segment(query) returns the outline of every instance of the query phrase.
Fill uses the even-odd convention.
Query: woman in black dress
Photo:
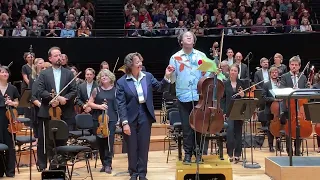
[[[20,95],[16,87],[8,83],[9,74],[9,70],[6,66],[1,66],[0,69],[0,91],[1,89],[0,98],[0,143],[6,144],[9,148],[4,157],[4,162],[1,155],[0,161],[5,163],[5,168],[3,164],[4,163],[0,163],[0,178],[1,176],[2,178],[5,173],[6,177],[14,177],[15,175],[15,165],[16,159],[14,143],[13,142],[12,135],[8,130],[9,119],[6,116],[6,106],[10,106],[14,108],[15,108],[19,105],[19,101]],[[5,98],[6,94],[10,99]]]
[[[239,162],[242,150],[242,129],[243,121],[237,120],[232,119],[232,120],[227,118],[228,127],[227,128],[227,153],[229,157],[230,162],[234,161],[235,159],[235,163]],[[238,65],[235,64],[230,67],[229,78],[228,80],[224,82],[224,89],[225,87],[224,95],[221,101],[222,105],[222,109],[224,110],[224,114],[228,113],[229,105],[230,103],[233,95],[239,92],[239,95],[235,97],[235,99],[244,97],[244,92],[240,90],[244,87],[245,87],[243,82],[239,79],[238,78],[239,69]]]
[[[115,75],[107,69],[102,69],[97,76],[97,81],[99,86],[93,90],[90,98],[88,104],[93,110],[92,114],[94,121],[94,129],[93,131],[95,135],[97,135],[97,141],[99,148],[100,158],[103,166],[100,172],[105,172],[111,175],[112,169],[112,159],[113,155],[114,137],[116,126],[118,119],[117,110],[117,106],[115,98],[115,89],[114,85],[115,81]],[[97,132],[97,128],[99,125],[98,121],[98,117],[102,114],[103,111],[107,111],[109,118],[108,128],[109,128],[109,137],[104,137],[96,134]]]

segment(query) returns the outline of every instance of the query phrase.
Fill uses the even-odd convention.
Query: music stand
[[[243,98],[241,99],[232,99],[228,109],[227,115],[226,115],[229,119],[230,120],[243,120],[241,121],[249,120],[250,125],[251,143],[251,163],[247,164],[246,159],[246,157],[244,158],[243,163],[243,167],[246,168],[256,169],[257,168],[261,168],[261,166],[257,163],[253,162],[253,147],[252,127],[251,118],[256,107],[258,102],[258,99],[254,98]],[[246,154],[246,152],[243,153]],[[245,147],[244,150],[246,149]]]
[[[23,92],[19,102],[19,106],[17,107],[30,108],[31,106],[31,100],[30,102],[31,96],[31,91],[32,93],[31,89],[25,89]],[[29,172],[30,180],[32,180],[32,167],[31,169],[32,161],[32,132],[33,132],[31,122],[30,120],[30,144],[29,151],[30,155],[29,160]]]

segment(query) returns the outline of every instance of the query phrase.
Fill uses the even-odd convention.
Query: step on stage
[[[265,158],[265,173],[273,179],[276,180],[307,180],[311,180],[318,179],[317,176],[320,171],[320,157],[311,157],[293,156],[292,159],[292,165],[294,166],[289,166],[289,157],[285,156],[279,157],[280,156],[276,157],[269,157]]]
[[[200,180],[232,180],[233,176],[232,173],[232,166],[227,157],[226,156],[224,160],[219,160],[219,156],[213,155],[209,155],[207,156],[203,156],[204,163],[200,164],[199,165],[199,174]],[[197,164],[195,163],[190,164],[192,165],[184,165],[181,160],[176,163],[176,180],[195,180],[195,176],[197,168]],[[193,161],[194,163],[194,158]]]

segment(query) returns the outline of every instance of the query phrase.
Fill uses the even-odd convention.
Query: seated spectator
[[[283,32],[283,28],[282,24],[278,24],[276,19],[272,19],[271,22],[271,26],[273,27],[269,27],[269,33],[275,34],[273,33],[281,33]]]
[[[42,15],[43,13],[43,15],[48,17],[49,15],[49,11],[48,10],[44,8],[44,4],[41,4],[39,10],[37,12],[38,16],[41,12]]]
[[[312,32],[313,31],[309,21],[308,19],[303,19],[300,26],[300,31],[303,32]]]
[[[179,25],[178,26],[175,30],[175,33],[174,34],[179,36],[179,35],[184,33],[185,32],[189,31],[188,30],[185,25],[183,21],[179,21]]]
[[[145,29],[144,34],[146,36],[156,36],[157,35],[155,29],[154,31],[153,23],[154,22],[150,21],[149,20],[147,28]]]
[[[170,35],[170,33],[168,27],[167,28],[164,21],[160,21],[159,23],[159,27],[157,28],[158,30],[157,31],[157,35],[162,36],[166,36]]]
[[[1,14],[0,25],[1,29],[6,28],[10,28],[11,27],[10,22],[8,16],[4,13]]]
[[[285,33],[289,33],[300,32],[299,27],[299,25],[298,27],[295,19],[291,19],[290,22],[289,26],[286,26],[285,31]]]
[[[71,24],[71,28],[74,29],[78,28],[77,27],[77,23],[75,19],[75,16],[72,14],[68,14],[66,22],[67,24],[69,22]]]
[[[242,20],[242,26],[246,27],[254,25],[253,24],[253,19],[251,17],[250,13],[246,13],[246,14]]]
[[[37,36],[37,37],[41,36],[41,27],[38,26],[38,22],[35,18],[32,23],[32,25],[29,29],[29,36]]]
[[[135,16],[131,16],[130,21],[129,21],[125,24],[125,28],[129,29],[130,28],[135,26],[135,22],[136,20]]]
[[[59,20],[59,16],[57,15],[55,15],[54,18],[53,23],[54,21],[54,27],[57,29],[63,29],[64,27],[64,23],[63,25],[62,21]]]
[[[139,37],[143,35],[143,32],[140,27],[140,23],[139,21],[135,21],[134,26],[130,26],[129,28],[130,30],[128,32],[128,36],[131,37]]]
[[[194,24],[192,28],[191,29],[192,32],[197,36],[203,36],[204,34],[204,29],[199,26],[200,24],[198,20],[197,20],[193,22],[195,23]]]
[[[93,15],[92,17],[89,13],[89,10],[84,10],[83,16],[80,17],[80,21],[84,20],[86,23],[86,24],[89,28],[90,29],[94,28],[93,27],[94,22]]]
[[[89,37],[91,34],[90,30],[87,26],[85,21],[81,21],[80,26],[78,30],[78,37]]]
[[[67,22],[65,26],[65,29],[61,30],[61,32],[60,37],[67,38],[75,37],[75,32],[71,27],[71,23],[69,22]]]
[[[1,26],[0,28],[0,37],[1,37],[5,36],[4,32],[4,28],[3,30]]]
[[[172,29],[178,27],[179,26],[179,22],[175,15],[173,13],[170,20],[170,22],[167,22],[167,24],[168,28]]]
[[[241,22],[240,24],[240,19],[236,19],[235,21],[235,25],[233,26],[234,30],[233,31],[235,35],[239,35],[244,34],[246,33],[246,29],[242,27]]]
[[[13,29],[12,36],[19,37],[25,37],[27,33],[26,29],[23,27],[21,21],[18,21],[17,24],[17,26]]]
[[[255,25],[253,27],[252,25],[251,32],[253,34],[263,34],[267,33],[267,28],[263,26],[263,20],[260,18],[258,18]]]
[[[46,30],[46,37],[58,37],[58,32],[57,31],[59,30],[57,30],[53,21],[49,21],[48,26],[48,30]]]
[[[232,31],[234,31],[232,27],[232,22],[230,19],[227,23],[227,26],[224,30],[224,34],[227,35],[234,35],[234,32]]]

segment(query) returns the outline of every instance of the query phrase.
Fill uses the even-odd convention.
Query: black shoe
[[[139,180],[149,180],[145,177],[139,177]]]
[[[102,169],[101,167],[100,172],[105,172],[105,166],[102,166]]]
[[[112,167],[108,166],[105,167],[105,171],[107,174],[111,174],[112,172]]]
[[[135,176],[131,176],[129,180],[137,180],[137,177]]]
[[[275,152],[275,151],[273,147],[269,147],[269,152]]]
[[[191,165],[191,156],[187,154],[186,154],[184,158],[183,163],[185,165]]]

